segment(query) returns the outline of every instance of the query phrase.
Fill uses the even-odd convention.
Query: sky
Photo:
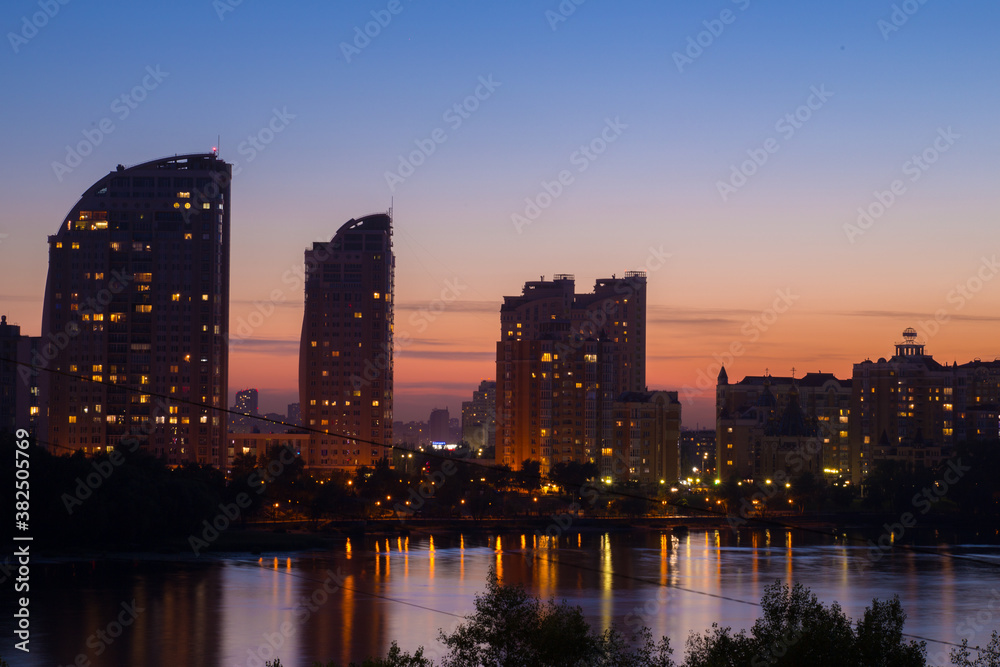
[[[258,387],[262,410],[281,412],[297,398],[297,358],[303,295],[282,278],[301,267],[306,246],[329,238],[347,220],[394,207],[396,330],[410,341],[395,352],[395,418],[426,419],[432,407],[449,407],[454,417],[482,379],[494,378],[501,300],[542,275],[574,274],[578,293],[592,289],[594,280],[631,270],[648,270],[647,384],[681,393],[684,427],[714,426],[714,381],[722,362],[733,382],[746,375],[830,372],[849,378],[853,362],[890,356],[905,327],[914,327],[938,361],[999,357],[1000,273],[998,231],[1000,5],[984,0],[794,2],[790,0],[443,2],[420,0],[276,3],[259,0],[180,0],[162,3],[9,0],[0,11],[5,89],[0,188],[0,310],[27,335],[39,334],[49,236],[88,186],[115,168],[170,155],[212,150],[233,164],[230,397],[245,387]]]

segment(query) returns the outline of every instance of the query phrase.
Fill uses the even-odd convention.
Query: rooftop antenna
[[[394,201],[394,197],[390,197],[390,206],[388,214],[391,220],[393,215]]]

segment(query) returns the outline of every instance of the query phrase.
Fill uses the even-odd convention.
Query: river
[[[897,592],[909,617],[904,632],[937,640],[987,643],[990,631],[1000,628],[1000,548],[984,545],[939,546],[918,552],[896,549],[876,552],[859,541],[784,530],[743,529],[737,534],[726,530],[693,531],[681,537],[655,530],[632,533],[571,532],[556,538],[522,534],[471,534],[341,538],[331,550],[249,556],[245,554],[202,556],[117,556],[100,560],[46,560],[32,563],[30,599],[31,621],[30,655],[11,650],[13,595],[4,595],[2,655],[14,666],[91,665],[214,667],[259,667],[277,655],[285,667],[310,666],[313,660],[346,662],[385,652],[392,639],[409,651],[423,645],[431,657],[439,656],[438,629],[450,630],[473,609],[474,594],[482,590],[491,566],[505,583],[521,583],[536,595],[580,605],[594,627],[649,625],[655,637],[669,636],[679,659],[689,632],[706,630],[714,623],[748,629],[761,610],[757,605],[766,586],[776,581],[804,584],[826,604],[837,600],[848,615],[857,619],[874,597],[888,598]],[[931,664],[942,664],[949,647],[930,642]]]

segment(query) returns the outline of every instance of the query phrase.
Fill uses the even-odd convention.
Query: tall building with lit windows
[[[57,232],[49,237],[49,266],[44,298],[41,341],[35,363],[57,372],[41,374],[43,441],[59,448],[92,452],[119,445],[125,437],[135,437],[151,454],[163,456],[169,465],[195,461],[225,467],[227,416],[219,410],[227,401],[229,294],[231,165],[210,153],[173,156],[126,168],[121,165],[91,186],[61,221]]]
[[[646,272],[630,271],[622,278],[598,279],[592,293],[575,294],[575,277],[558,273],[552,280],[527,281],[520,296],[506,296],[500,312],[501,329],[497,349],[496,428],[496,462],[518,468],[528,459],[540,461],[543,474],[559,462],[572,460],[597,464],[603,478],[622,479],[636,478],[637,472],[629,465],[630,457],[615,440],[615,399],[627,392],[645,392],[645,328]]]
[[[299,390],[302,424],[310,430],[310,440],[300,453],[310,468],[353,468],[363,465],[369,466],[388,454],[392,441],[393,367],[393,304],[394,258],[392,250],[392,222],[390,214],[372,214],[343,224],[330,242],[316,243],[305,251],[305,304],[300,345]]]

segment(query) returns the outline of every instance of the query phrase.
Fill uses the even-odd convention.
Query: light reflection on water
[[[453,630],[460,616],[472,612],[474,595],[482,589],[491,564],[505,583],[521,584],[539,596],[580,605],[591,623],[602,628],[613,622],[629,630],[647,624],[655,636],[668,635],[679,655],[689,632],[707,630],[714,621],[739,629],[751,626],[760,609],[734,600],[758,602],[765,587],[776,580],[807,585],[825,604],[836,600],[855,619],[874,597],[887,598],[898,592],[908,615],[907,633],[959,642],[961,622],[985,611],[998,595],[995,573],[1000,560],[996,547],[961,549],[992,565],[944,557],[952,551],[944,546],[935,553],[895,552],[871,563],[866,548],[843,540],[775,530],[721,530],[673,534],[656,531],[632,533],[575,533],[559,536],[520,534],[423,535],[344,538],[333,551],[230,558],[166,560],[150,557],[108,562],[35,563],[32,581],[32,653],[16,663],[32,666],[70,665],[81,652],[96,664],[219,666],[260,665],[278,655],[289,666],[333,659],[344,663],[384,652],[393,638],[407,651],[423,644],[431,657],[439,655],[438,629]],[[114,621],[122,605],[134,599],[143,611],[99,657],[90,634]],[[12,636],[8,599],[0,627],[7,637]],[[971,643],[989,640],[985,631]],[[1000,612],[992,625],[1000,626]]]

